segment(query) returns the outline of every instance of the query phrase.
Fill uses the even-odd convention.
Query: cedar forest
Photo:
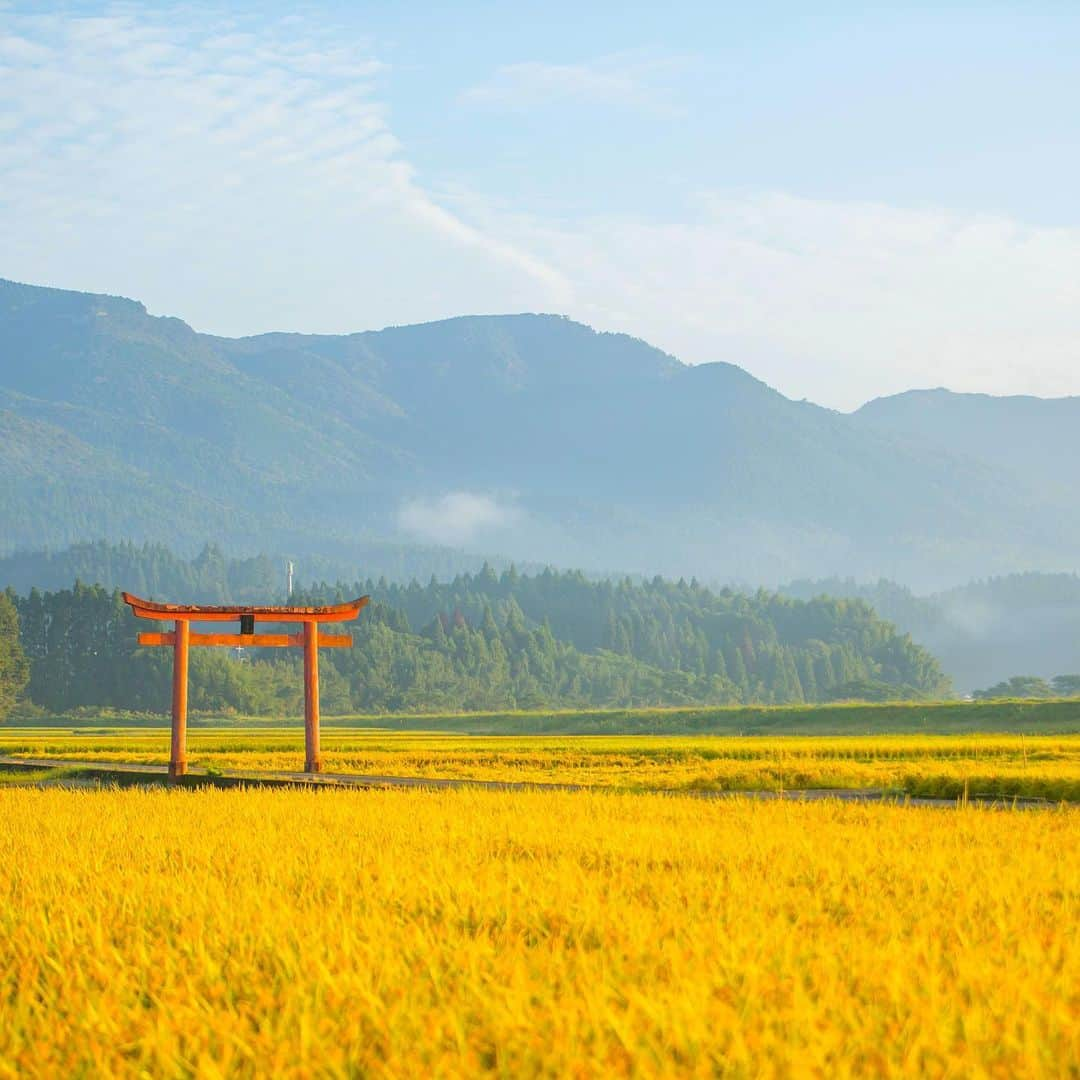
[[[935,658],[858,600],[819,597],[805,602],[762,590],[750,595],[730,590],[712,591],[695,582],[589,580],[580,573],[550,571],[527,574],[485,566],[476,574],[459,574],[449,583],[395,585],[384,580],[302,587],[292,597],[295,603],[327,603],[369,593],[374,601],[351,630],[356,647],[325,654],[321,672],[323,707],[327,714],[521,709],[555,707],[814,702],[855,697],[865,699],[941,697],[950,687]],[[52,713],[92,706],[159,713],[168,707],[171,656],[136,646],[137,627],[115,589],[77,583],[71,588],[8,594],[18,612],[22,649],[31,665],[27,695],[33,704]],[[192,657],[190,702],[193,712],[277,716],[300,712],[299,658],[274,650],[248,650],[239,655],[198,649]],[[160,599],[246,599],[245,572],[255,584],[262,575],[258,561],[230,561],[211,549],[190,563],[157,548],[127,548],[126,558],[153,563],[132,576],[132,588],[156,587]]]

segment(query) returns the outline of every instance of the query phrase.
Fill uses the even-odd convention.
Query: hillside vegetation
[[[1028,696],[1010,688],[1010,679],[1019,674],[1031,674],[1050,683],[1049,692],[1062,697],[1075,693],[1069,673],[1080,672],[1080,578],[1075,574],[1025,573],[981,580],[927,595],[891,581],[859,582],[851,577],[793,581],[778,591],[805,601],[822,595],[860,599],[934,655],[959,693],[980,692],[993,687],[994,696]],[[161,544],[110,543],[100,540],[53,551],[24,551],[0,559],[0,586],[25,595],[33,586],[46,591],[64,590],[75,580],[101,583],[106,589],[121,588],[143,596],[209,603],[282,601],[285,594],[285,556],[228,556],[218,545],[208,544],[190,559]],[[392,588],[412,581],[451,581],[462,573],[477,574],[486,564],[501,573],[513,565],[451,549],[361,541],[344,547],[337,557],[306,556],[296,561],[297,581],[368,581],[364,587],[394,604],[403,604],[414,627],[430,619],[435,609],[410,600],[416,590]],[[592,612],[590,634],[573,639],[586,650],[596,647],[602,628]],[[443,607],[449,609],[462,600],[449,596],[450,585],[445,585]],[[528,574],[535,577],[543,568],[531,567]]]
[[[919,595],[909,588],[887,580],[864,584],[848,577],[797,581],[782,587],[782,593],[804,599],[823,594],[863,599],[880,614],[933,652],[960,692],[982,692],[991,687],[994,696],[1028,696],[1030,689],[1009,683],[1014,676],[1033,676],[1046,681],[1058,680],[1044,692],[1067,696],[1075,692],[1070,676],[1080,671],[1080,576],[1074,573],[1034,573],[1026,572],[981,580],[926,595]]]
[[[317,603],[370,593],[375,600],[350,629],[355,647],[325,652],[321,666],[322,701],[327,714],[600,706],[629,706],[826,701],[850,697],[890,698],[942,696],[949,685],[933,657],[858,601],[818,599],[806,603],[763,591],[751,596],[729,591],[715,593],[693,582],[590,582],[580,574],[496,572],[489,567],[446,584],[395,586],[382,581],[298,590],[293,601]],[[137,626],[117,592],[77,583],[73,589],[29,593],[16,598],[23,649],[31,664],[29,699],[46,710],[61,711],[90,706],[156,711],[168,708],[171,657],[166,650],[136,648]],[[242,660],[223,650],[195,650],[192,660],[190,705],[193,711],[275,715],[300,713],[299,658],[286,650],[246,650]]]

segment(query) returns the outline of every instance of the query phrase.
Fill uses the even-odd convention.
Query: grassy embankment
[[[775,706],[738,706],[517,711],[486,713],[374,714],[323,717],[323,727],[368,728],[402,731],[449,732],[495,735],[557,734],[754,735],[811,735],[1012,733],[1049,734],[1080,733],[1080,698],[978,701],[863,703]],[[101,709],[82,709],[68,714],[14,714],[8,725],[24,728],[99,728],[160,727],[168,716]],[[225,728],[283,727],[287,722],[279,718],[250,716],[192,715],[189,727]]]

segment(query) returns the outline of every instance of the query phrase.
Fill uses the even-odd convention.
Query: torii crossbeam
[[[355,619],[370,600],[366,596],[350,602],[322,607],[285,606],[215,606],[162,604],[144,600],[125,592],[123,598],[135,616],[155,621],[173,621],[174,631],[167,633],[143,632],[138,635],[139,645],[173,647],[174,653],[171,744],[169,776],[172,780],[187,773],[186,737],[189,646],[260,647],[302,647],[304,652],[305,722],[305,772],[321,772],[323,767],[320,749],[319,712],[318,649],[322,647],[352,647],[352,636],[321,634],[319,623],[341,623]],[[240,633],[191,633],[191,622],[224,622],[239,621]],[[274,623],[303,623],[303,631],[292,634],[257,634],[254,627],[257,620]]]

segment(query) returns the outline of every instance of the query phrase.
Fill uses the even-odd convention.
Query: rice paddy
[[[748,737],[724,736],[500,736],[326,728],[322,740],[327,772],[563,784],[624,790],[719,791],[821,789],[871,789],[912,795],[957,798],[964,794],[1080,801],[1080,735],[909,735]],[[0,729],[0,754],[99,761],[168,762],[168,730],[159,728],[98,730]],[[303,730],[293,728],[195,729],[187,735],[191,765],[223,769],[294,771],[303,768]]]
[[[337,1076],[499,1075],[506,1076],[1076,1076],[1080,1063],[1080,863],[1076,858],[1080,811],[924,810],[878,805],[717,802],[629,794],[218,790],[66,790],[0,789],[0,1076]]]

